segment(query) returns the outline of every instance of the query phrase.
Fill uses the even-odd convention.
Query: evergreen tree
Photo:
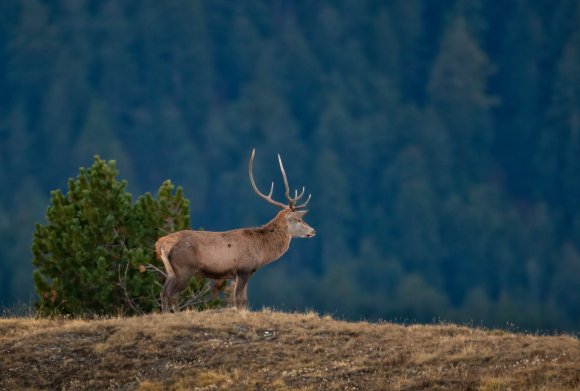
[[[450,25],[444,36],[439,53],[432,69],[431,78],[428,86],[431,103],[449,130],[453,145],[454,169],[459,181],[466,181],[458,186],[464,186],[473,181],[485,179],[489,169],[491,143],[493,138],[489,108],[496,102],[486,91],[487,81],[493,70],[492,65],[471,34],[463,18],[459,15]]]
[[[121,143],[115,135],[109,121],[109,112],[108,105],[98,99],[94,99],[91,103],[86,114],[85,123],[77,140],[74,154],[77,161],[82,161],[88,157],[97,154],[122,157],[126,156]]]
[[[580,109],[580,74],[578,66],[580,59],[580,29],[577,29],[570,37],[558,62],[554,83],[552,101],[547,113],[547,127],[541,137],[540,151],[537,162],[539,171],[546,196],[559,208],[566,211],[564,218],[564,230],[571,229],[573,219],[580,216],[580,207],[578,203],[580,196],[580,183],[578,179],[580,174]],[[580,21],[580,7],[578,12]]]
[[[546,34],[540,17],[530,8],[525,0],[515,2],[515,10],[508,14],[513,23],[507,24],[504,32],[501,36],[498,57],[498,74],[495,82],[497,91],[501,94],[502,102],[497,111],[495,122],[498,129],[494,147],[506,176],[505,183],[507,190],[524,199],[532,199],[539,196],[537,177],[534,172],[534,165],[530,164],[536,151],[541,132],[541,126],[546,93],[544,86],[546,70],[544,63]]]
[[[8,307],[14,299],[11,297],[10,286],[12,282],[12,278],[11,274],[13,267],[8,261],[0,262],[0,307]],[[9,216],[0,203],[0,249],[8,249],[10,244],[14,239],[12,233],[9,228],[10,226]],[[7,251],[3,250],[1,253],[3,259],[7,259]]]
[[[116,181],[117,172],[114,161],[105,162],[96,156],[93,166],[87,169],[82,168],[76,180],[69,179],[67,194],[55,189],[51,194],[51,202],[47,212],[47,225],[37,224],[33,242],[34,283],[38,296],[37,308],[42,315],[57,314],[134,314],[156,310],[160,290],[159,277],[156,273],[148,271],[149,265],[155,264],[154,243],[159,236],[189,227],[189,204],[180,188],[173,192],[174,186],[167,180],[161,187],[155,199],[149,193],[140,198],[134,206],[131,202],[131,195],[125,191],[127,181]],[[192,287],[199,290],[204,282],[194,282]]]
[[[35,222],[37,221],[37,216],[42,215],[46,204],[46,196],[39,186],[36,179],[32,176],[28,176],[23,178],[14,186],[14,190],[10,204],[10,230],[5,232],[10,241],[5,247],[5,252],[7,259],[13,260],[10,271],[12,277],[11,281],[7,286],[9,289],[8,297],[21,302],[17,304],[29,304],[32,298],[33,285],[32,280],[32,266],[29,261],[30,257],[30,239],[33,235]],[[22,202],[23,198],[28,201]]]
[[[428,77],[428,73],[427,62],[422,59],[424,53],[422,48],[424,32],[424,6],[420,0],[406,0],[408,1],[393,2],[391,8],[391,23],[398,39],[398,53],[393,53],[393,57],[397,58],[399,62],[396,74],[391,75],[391,77],[400,79],[400,87],[403,98],[420,102],[423,98],[425,81]]]

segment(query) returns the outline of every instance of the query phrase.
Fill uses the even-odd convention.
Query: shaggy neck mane
[[[256,240],[260,241],[260,246],[263,250],[262,258],[265,264],[273,261],[279,258],[288,250],[291,238],[291,236],[288,230],[288,223],[285,216],[291,211],[287,210],[282,210],[270,221],[263,226],[251,229],[251,231]]]

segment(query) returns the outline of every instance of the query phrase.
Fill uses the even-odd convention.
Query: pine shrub
[[[127,181],[117,181],[118,171],[114,160],[106,162],[97,156],[91,168],[81,168],[77,180],[69,179],[67,193],[63,194],[60,189],[52,191],[45,224],[37,224],[33,239],[34,284],[38,297],[36,307],[40,315],[130,315],[150,312],[159,308],[159,295],[163,279],[161,263],[155,259],[154,243],[160,237],[169,233],[189,228],[190,220],[189,201],[185,198],[181,187],[176,188],[168,179],[162,184],[155,197],[148,192],[132,204],[132,196],[126,191]],[[208,306],[207,300],[202,299],[208,281],[192,279],[189,292],[198,299],[192,303],[198,307]]]

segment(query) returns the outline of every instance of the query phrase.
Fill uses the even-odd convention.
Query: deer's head
[[[305,210],[298,210],[305,207],[311,199],[311,193],[303,204],[296,205],[296,202],[302,198],[305,191],[304,186],[299,195],[296,189],[292,198],[290,195],[290,190],[287,178],[280,155],[278,153],[278,159],[286,190],[285,195],[288,201],[287,205],[272,199],[274,184],[272,181],[270,192],[267,196],[259,191],[255,183],[253,176],[253,163],[255,152],[253,148],[249,164],[249,175],[252,187],[256,194],[271,204],[281,208],[288,224],[289,233],[294,237],[309,238],[315,236],[316,231],[303,220],[304,215],[309,211]]]
[[[309,211],[305,210],[300,211],[295,211],[289,212],[286,216],[288,223],[289,231],[293,238],[294,237],[309,238],[315,236],[316,232],[313,228],[303,221],[303,216]]]

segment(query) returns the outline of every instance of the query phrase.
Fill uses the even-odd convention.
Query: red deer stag
[[[249,163],[249,177],[254,191],[267,202],[282,209],[271,221],[261,227],[243,228],[222,232],[183,230],[160,238],[156,244],[157,257],[163,261],[167,274],[166,280],[161,293],[162,311],[168,312],[170,304],[174,312],[179,310],[177,301],[179,294],[186,286],[192,275],[218,280],[231,279],[235,278],[235,285],[232,303],[237,307],[247,307],[247,283],[250,276],[260,268],[278,259],[288,250],[290,242],[293,237],[309,238],[315,236],[315,230],[302,220],[307,211],[302,210],[310,200],[310,195],[304,203],[296,205],[297,201],[304,195],[304,187],[299,195],[296,190],[292,198],[280,154],[278,159],[286,190],[285,195],[288,201],[287,205],[272,199],[273,183],[267,196],[259,191],[254,181],[252,169],[255,151],[253,149]]]

